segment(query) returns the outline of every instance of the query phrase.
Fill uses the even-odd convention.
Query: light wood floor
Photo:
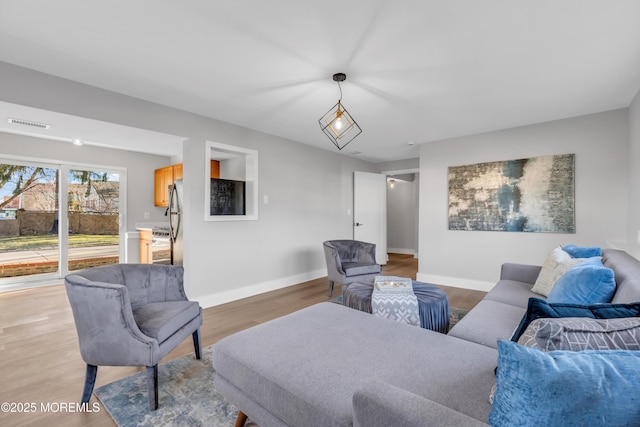
[[[85,365],[80,356],[73,318],[63,284],[48,287],[19,291],[0,293],[0,402],[35,403],[38,411],[34,413],[10,413],[0,412],[0,426],[114,426],[114,423],[100,403],[100,412],[86,413],[42,413],[39,405],[50,403],[77,402],[81,396],[84,379]],[[206,309],[201,330],[203,348],[233,333],[317,303],[329,300],[328,294],[328,283],[325,277],[275,291]],[[384,274],[415,278],[418,263],[412,256],[391,254],[389,263],[384,267]],[[441,286],[448,293],[450,306],[470,310],[486,293]],[[96,388],[145,369],[133,367],[99,367]],[[162,362],[193,352],[192,340],[186,340],[166,357]],[[341,295],[341,288],[337,283],[333,296]],[[90,403],[98,402],[94,395]]]

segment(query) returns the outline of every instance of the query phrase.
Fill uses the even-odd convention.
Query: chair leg
[[[330,280],[329,281],[329,297],[333,296],[332,295],[333,290],[334,286],[334,281]]]
[[[240,411],[239,410],[237,416],[236,420],[235,427],[243,427],[245,424],[247,420],[247,415]]]
[[[84,388],[82,398],[82,403],[88,403],[91,397],[95,383],[97,374],[97,366],[87,364]]]
[[[202,351],[200,337],[200,329],[198,328],[197,330],[192,333],[196,357],[197,360],[201,359],[201,355]]]
[[[158,366],[154,365],[146,368],[147,378],[148,391],[149,405],[149,411],[155,411],[158,407]]]

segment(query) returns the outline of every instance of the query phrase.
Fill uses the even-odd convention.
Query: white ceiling
[[[317,120],[337,101],[340,92],[331,77],[336,71],[348,74],[342,86],[344,104],[364,132],[342,151],[351,156],[356,150],[367,160],[380,161],[417,157],[420,143],[626,107],[640,88],[640,0],[329,0],[312,2],[303,0],[181,0],[39,1],[29,0],[1,0],[0,5],[0,60],[76,81],[252,128],[330,150],[337,150],[320,130]]]

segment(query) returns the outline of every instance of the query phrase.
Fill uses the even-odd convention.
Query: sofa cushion
[[[566,350],[576,351],[591,350],[621,349],[628,350],[640,350],[640,316],[630,318],[608,319],[573,318],[540,318],[532,321],[518,340],[518,344],[539,349],[543,351]]]
[[[348,277],[353,276],[368,274],[377,274],[381,272],[381,267],[377,264],[366,263],[356,262],[343,262],[342,265],[343,270]]]
[[[573,258],[559,246],[551,251],[546,258],[539,275],[534,285],[531,290],[536,293],[547,296],[560,277],[575,265],[584,261],[585,259]]]
[[[630,303],[640,301],[640,261],[623,251],[611,249],[604,249],[603,254],[602,261],[605,267],[613,269],[615,273],[616,285],[616,291],[611,303]]]
[[[155,338],[161,344],[183,326],[200,314],[200,308],[198,302],[190,301],[171,301],[173,302],[151,303],[133,308],[133,316],[140,330],[146,335]]]
[[[546,353],[536,349],[521,346],[513,342],[501,341],[498,347],[499,355],[498,360],[497,387],[488,424],[498,427],[505,426],[619,426],[640,425],[640,407],[638,403],[640,392],[640,352],[623,350],[587,351],[580,352],[558,351]]]
[[[394,322],[329,302],[318,304],[237,333],[216,343],[213,350],[214,380],[216,388],[233,402],[248,410],[247,414],[251,417],[249,400],[265,408],[284,424],[311,426],[352,426],[352,398],[355,392],[376,379],[451,408],[476,419],[486,421],[491,407],[486,399],[493,381],[497,350],[431,331]],[[236,402],[237,390],[241,390],[244,401]],[[451,366],[464,366],[464,369],[450,369]]]
[[[585,318],[603,319],[633,317],[640,317],[640,302],[627,304],[597,304],[591,305],[569,304],[560,303],[556,304],[550,304],[540,299],[534,298],[529,299],[527,310],[519,325],[513,334],[512,341],[517,341],[533,320],[540,318],[587,317]]]
[[[497,348],[498,340],[507,339],[512,336],[514,329],[525,312],[525,308],[515,306],[485,299],[481,301],[450,330],[448,335],[494,348]]]
[[[578,246],[572,244],[561,247],[567,254],[568,252],[571,257],[576,258],[585,258],[598,257],[602,256],[602,249],[599,247],[592,247]]]
[[[353,398],[353,427],[391,426],[412,427],[486,427],[486,420],[481,421],[467,416],[455,410],[379,380],[372,380],[361,389],[355,392]]]
[[[498,282],[487,294],[483,299],[500,302],[526,309],[529,298],[535,297],[540,298],[540,295],[531,291],[531,283],[503,279]]]
[[[573,267],[562,276],[550,292],[547,298],[547,302],[554,303],[593,304],[600,303],[609,303],[613,296],[616,288],[616,284],[613,270],[604,266],[599,257],[594,257]]]

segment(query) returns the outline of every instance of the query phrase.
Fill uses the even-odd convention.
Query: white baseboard
[[[457,287],[465,289],[476,290],[487,292],[495,286],[495,282],[489,282],[453,277],[425,274],[417,272],[417,280],[422,282],[436,284],[446,286]]]
[[[415,251],[414,249],[398,248],[387,248],[387,252],[389,253],[402,254],[415,255]]]
[[[189,299],[198,301],[201,307],[206,308],[215,306],[268,292],[284,288],[326,276],[327,274],[326,268],[314,271],[300,274],[270,281],[244,286],[236,289],[232,289],[212,294],[200,296],[189,296]],[[328,289],[328,281],[327,283],[327,291]]]

